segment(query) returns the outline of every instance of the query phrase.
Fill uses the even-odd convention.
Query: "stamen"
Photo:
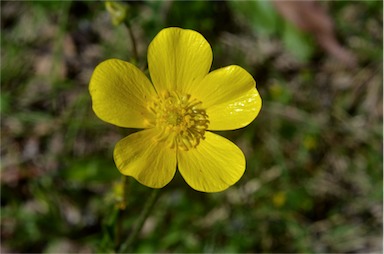
[[[159,142],[166,142],[170,148],[176,148],[187,151],[192,148],[197,147],[200,142],[200,140],[205,138],[204,135],[209,123],[208,116],[205,110],[201,107],[202,103],[188,94],[183,94],[181,95],[174,91],[170,92],[166,91],[155,98],[148,104],[148,109],[156,115],[156,122],[151,121],[152,127],[156,127],[160,129],[159,135],[155,139]]]

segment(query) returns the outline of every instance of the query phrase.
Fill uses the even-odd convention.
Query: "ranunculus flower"
[[[151,82],[142,71],[130,63],[116,59],[109,59],[99,64],[95,69],[90,81],[89,89],[92,99],[93,110],[100,119],[121,127],[145,129],[125,137],[116,144],[114,151],[114,159],[117,167],[122,174],[131,176],[144,185],[154,188],[162,188],[172,180],[177,168],[187,183],[196,190],[206,192],[216,192],[224,190],[238,181],[244,173],[246,164],[243,152],[232,142],[210,131],[232,130],[244,127],[253,121],[260,111],[262,102],[253,77],[241,67],[232,65],[209,72],[212,64],[212,51],[209,44],[202,35],[195,31],[178,28],[166,28],[159,32],[148,47],[148,63]]]

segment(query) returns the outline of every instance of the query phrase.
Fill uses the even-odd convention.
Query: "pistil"
[[[208,116],[202,106],[202,102],[192,97],[188,94],[180,95],[175,92],[170,92],[166,91],[149,103],[149,108],[156,116],[156,121],[153,127],[159,128],[160,132],[157,138],[158,141],[164,141],[172,148],[176,148],[187,151],[192,148],[196,148],[200,142],[200,140],[205,138],[204,135],[209,123]]]

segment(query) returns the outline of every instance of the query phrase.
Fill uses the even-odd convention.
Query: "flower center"
[[[162,140],[168,143],[171,148],[178,148],[186,151],[197,146],[200,142],[200,140],[205,138],[204,135],[209,123],[208,117],[205,110],[201,106],[202,102],[191,98],[190,94],[180,95],[175,92],[170,92],[166,91],[155,99],[149,104],[149,108],[156,116],[156,122],[152,123],[161,130],[158,136],[158,140]]]

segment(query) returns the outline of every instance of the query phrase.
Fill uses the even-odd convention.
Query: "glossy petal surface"
[[[214,105],[220,104],[231,101],[247,93],[251,89],[255,88],[256,84],[253,78],[247,71],[240,67],[235,65],[224,67],[213,71],[208,74],[200,81],[194,82],[193,85],[188,87],[186,92],[199,99],[198,100],[203,102],[203,107],[208,108]]]
[[[178,151],[178,165],[180,173],[189,185],[196,190],[206,192],[216,192],[224,190],[238,181],[245,171],[245,157],[241,150],[234,144],[230,141],[220,136],[210,132],[206,132],[205,139],[198,145],[196,149],[191,149],[188,151]]]
[[[208,127],[209,130],[228,130],[237,129],[245,126],[254,120],[260,110],[261,104],[261,99],[256,89],[256,84],[252,76],[247,71],[240,67],[235,65],[231,65],[211,72],[200,81],[196,82],[194,86],[188,87],[187,93],[188,93],[202,101],[203,108],[206,108],[210,123]]]
[[[147,109],[147,103],[148,99],[156,95],[154,88],[147,77],[135,66],[127,62],[116,59],[110,59],[99,64],[95,69],[90,81],[89,89],[92,99],[92,106],[94,111],[99,118],[105,121],[121,127],[138,128],[147,128],[147,119],[153,119],[154,115]]]
[[[162,188],[171,181],[176,171],[176,152],[165,145],[165,142],[156,142],[155,140],[158,133],[158,129],[148,129],[134,133],[121,140],[116,144],[114,152],[114,159],[117,167],[122,174],[134,177],[137,181],[146,186],[154,188]]]
[[[253,88],[243,95],[232,100],[221,104],[212,106],[207,109],[207,114],[208,114],[210,123],[207,130],[232,130],[241,128],[246,126],[252,122],[256,117],[259,113],[262,105],[262,101],[260,96],[257,90]]]
[[[148,50],[148,63],[151,79],[157,91],[161,93],[165,90],[185,93],[185,88],[191,85],[192,81],[201,79],[209,72],[212,62],[212,51],[210,45],[201,34],[192,30],[177,28],[167,28],[160,31],[150,44]]]

